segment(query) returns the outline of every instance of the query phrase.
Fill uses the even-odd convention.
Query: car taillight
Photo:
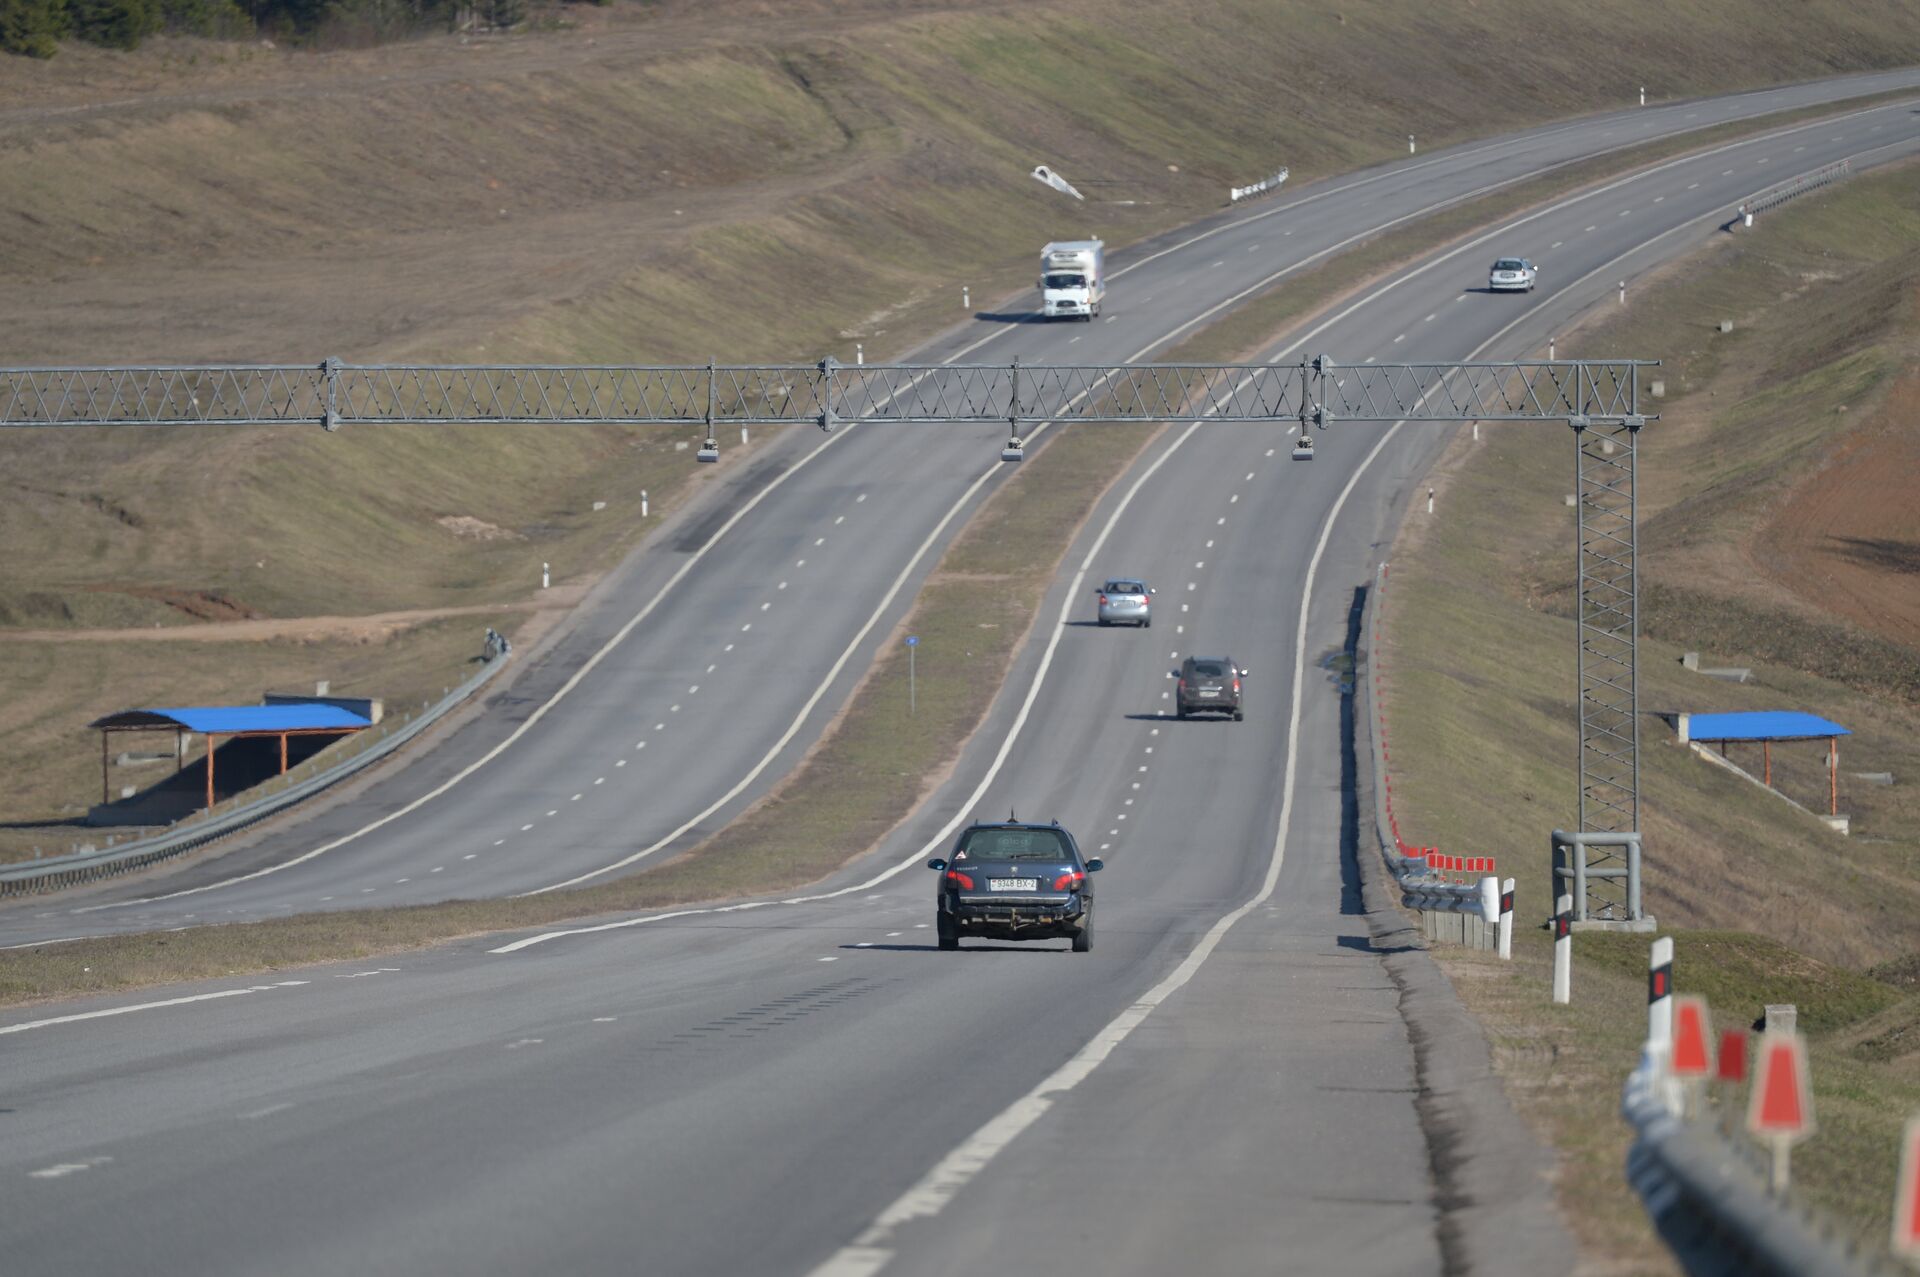
[[[1099,606],[1109,606],[1109,597],[1104,593],[1102,593],[1098,596]]]
[[[1187,688],[1183,677],[1177,680],[1177,690],[1183,691]]]
[[[947,881],[967,890],[973,890],[975,886],[974,880],[969,874],[956,870],[949,869],[946,874]]]
[[[1239,679],[1235,678],[1233,685],[1233,689],[1236,695],[1240,693],[1241,687]]]
[[[1076,870],[1058,876],[1053,883],[1053,891],[1063,891],[1077,889],[1085,880],[1084,872]]]

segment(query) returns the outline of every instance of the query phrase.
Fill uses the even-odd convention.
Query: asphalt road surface
[[[949,782],[883,849],[807,895],[470,941],[383,961],[7,1012],[0,1246],[8,1272],[365,1272],[931,1273],[993,1271],[1412,1273],[1538,1268],[1544,1233],[1500,1256],[1462,1240],[1438,1189],[1405,992],[1372,942],[1358,891],[1353,759],[1342,745],[1340,683],[1329,669],[1396,515],[1445,437],[1439,427],[1338,426],[1309,466],[1290,461],[1284,427],[1171,426],[1088,522],[996,707]],[[606,867],[666,837],[769,757],[758,777],[700,821],[721,822],[801,750],[905,602],[942,516],[997,464],[994,432],[853,429],[828,443],[797,434],[761,461],[788,474],[558,706],[468,780],[375,831],[282,871],[219,887],[221,879],[283,862],[404,807],[499,744],[660,588],[687,550],[643,555],[500,708],[354,802],[165,881],[208,891],[75,915],[67,903],[8,912],[7,939],[526,889]],[[1713,149],[1530,211],[1462,249],[1414,264],[1358,296],[1271,357],[1324,352],[1343,362],[1519,357],[1649,267],[1715,233],[1742,197],[1843,156],[1863,167],[1920,150],[1920,113],[1905,102]],[[1326,184],[1119,256],[1106,324],[973,324],[930,354],[1094,363],[1144,357],[1258,279],[1431,204],[1616,144],[1837,91],[1811,86],[1534,131]],[[1054,944],[932,947],[932,875],[917,866],[962,819],[1056,816],[1106,860],[1093,953]],[[1174,721],[1167,672],[1186,651],[1226,651],[1251,669],[1245,723]],[[1151,631],[1093,629],[1090,586],[1108,572],[1142,575],[1160,587]],[[1535,295],[1486,295],[1485,266],[1496,255],[1530,256],[1543,270]],[[680,545],[697,548],[735,505],[690,513]],[[89,907],[155,892],[152,882],[88,896]],[[1545,1186],[1516,1188],[1536,1217]]]

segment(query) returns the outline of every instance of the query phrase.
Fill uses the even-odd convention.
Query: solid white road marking
[[[278,982],[272,985],[235,988],[144,1003],[126,1005],[0,1026],[0,1036],[54,1026],[116,1016],[144,1011],[221,999],[277,988],[307,985],[308,980]]]

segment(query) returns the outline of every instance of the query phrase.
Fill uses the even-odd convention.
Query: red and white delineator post
[[[1672,977],[1674,943],[1672,937],[1661,937],[1654,940],[1650,949],[1648,976],[1648,1046],[1670,1051],[1673,1040],[1673,1010]]]

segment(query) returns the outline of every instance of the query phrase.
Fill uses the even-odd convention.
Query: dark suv
[[[975,823],[963,832],[950,859],[931,859],[927,866],[941,874],[936,898],[938,946],[944,950],[957,949],[962,935],[999,940],[1071,939],[1073,952],[1086,953],[1092,945],[1093,891],[1090,875],[1103,868],[1100,858],[1084,859],[1073,837],[1056,822],[1044,825],[1008,821],[1004,823]]]
[[[1202,713],[1227,713],[1235,721],[1243,721],[1242,696],[1242,680],[1249,672],[1236,666],[1230,657],[1188,656],[1177,673],[1176,714],[1181,720]]]

